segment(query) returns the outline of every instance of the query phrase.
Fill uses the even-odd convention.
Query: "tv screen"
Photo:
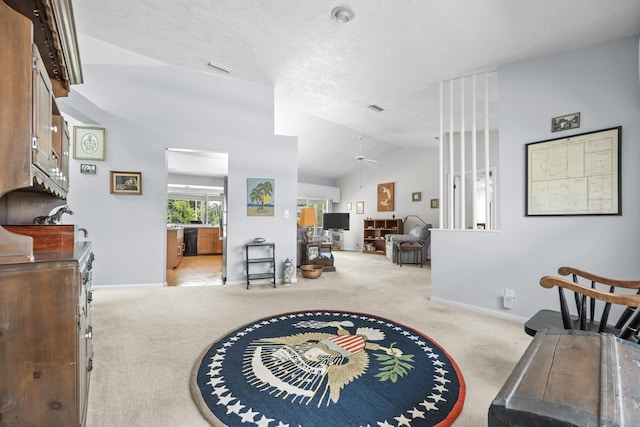
[[[336,229],[349,230],[349,213],[323,213],[323,229],[325,230]]]

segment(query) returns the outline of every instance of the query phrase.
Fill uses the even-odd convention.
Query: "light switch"
[[[285,209],[284,212],[284,218],[289,218],[289,210]]]

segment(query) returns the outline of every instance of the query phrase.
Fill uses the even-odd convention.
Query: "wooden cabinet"
[[[367,253],[386,254],[385,236],[388,234],[403,234],[404,224],[401,219],[366,219],[364,223],[363,238],[364,236],[363,248],[363,252]]]
[[[3,77],[0,81],[0,92],[2,99],[0,106],[0,224],[31,224],[34,217],[47,215],[52,209],[65,203],[68,187],[68,151],[69,139],[65,124],[57,108],[54,97],[68,95],[69,85],[82,82],[71,2],[65,3],[65,7],[55,7],[49,2],[29,2],[18,0],[2,0],[0,4],[0,73]],[[0,263],[9,263],[33,260],[33,249],[31,240],[21,235],[8,232],[0,226]]]
[[[184,229],[180,228],[171,228],[167,230],[167,252],[166,257],[167,269],[171,269],[175,268],[179,265],[181,261],[183,256],[184,246]]]
[[[53,126],[52,145],[53,167],[51,177],[65,192],[69,190],[69,183],[70,141],[68,125],[65,119],[60,115],[54,114],[52,122]]]
[[[93,259],[90,242],[77,242],[73,251],[58,251],[36,252],[34,262],[0,265],[0,361],[0,425],[64,427],[84,425],[86,413],[90,372],[92,368],[91,285],[91,274]]]
[[[222,248],[219,231],[219,228],[198,228],[197,243],[197,255],[201,255],[222,254]]]
[[[335,271],[334,260],[332,253],[332,243],[312,242],[302,242],[303,247],[301,265],[310,264],[319,265],[323,267],[323,272],[331,271]]]

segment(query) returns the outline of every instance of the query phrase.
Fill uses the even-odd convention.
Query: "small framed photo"
[[[86,160],[104,160],[105,158],[106,130],[104,128],[92,127],[80,127],[76,126],[74,129],[74,135],[73,156],[75,159]]]
[[[430,206],[432,209],[436,209],[439,208],[439,199],[431,199],[430,202]]]
[[[572,129],[580,127],[580,112],[552,118],[552,132],[554,132]]]
[[[80,167],[80,172],[83,174],[96,174],[96,165],[94,164],[81,164]]]
[[[364,201],[357,201],[356,204],[356,214],[364,214]]]
[[[412,201],[415,202],[420,202],[421,200],[421,192],[413,192],[412,195]]]
[[[123,194],[138,195],[142,194],[141,185],[141,172],[132,172],[110,171],[110,194]]]
[[[352,204],[351,202],[347,202],[346,205],[346,211],[351,211],[352,209]]]

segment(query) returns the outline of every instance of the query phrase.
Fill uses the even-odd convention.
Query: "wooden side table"
[[[397,242],[396,245],[396,262],[401,268],[402,264],[402,252],[413,252],[415,257],[415,264],[419,264],[422,269],[423,264],[422,259],[422,251],[423,247],[421,243],[417,242]]]

